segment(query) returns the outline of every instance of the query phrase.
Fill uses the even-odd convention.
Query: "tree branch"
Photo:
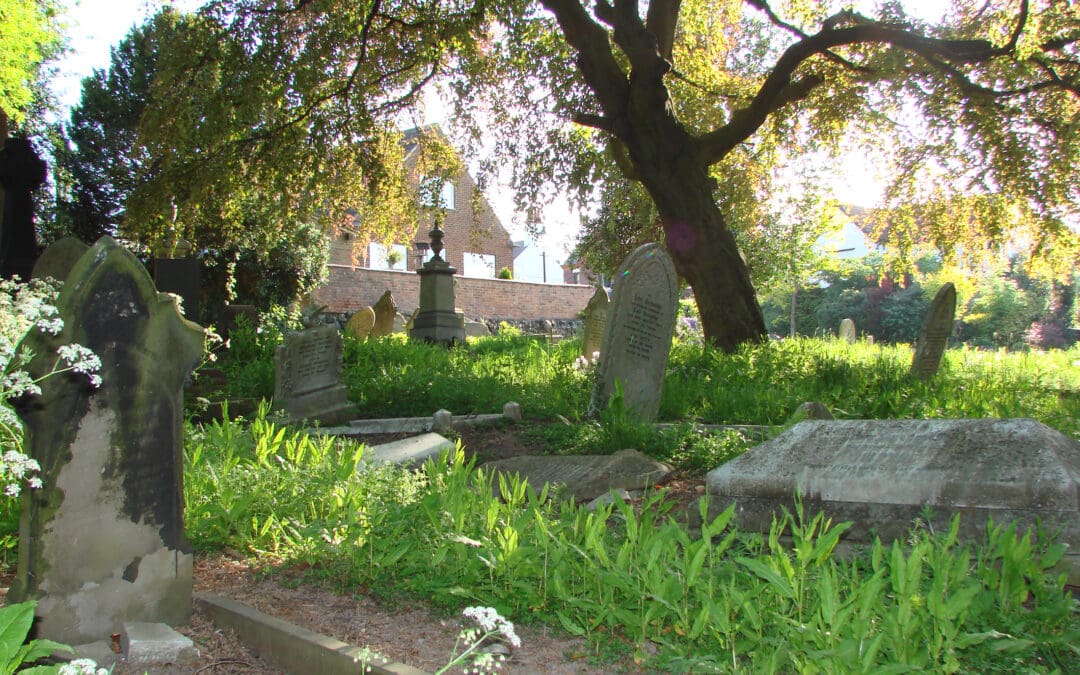
[[[595,23],[577,0],[541,0],[541,4],[554,14],[568,43],[578,54],[577,63],[587,83],[596,96],[598,101],[608,117],[618,117],[625,108],[629,85],[627,76],[612,54],[606,30]],[[603,2],[598,4],[598,13],[600,4],[611,7]]]
[[[952,40],[931,38],[909,30],[876,22],[835,29],[825,29],[790,46],[781,56],[748,106],[736,112],[726,125],[704,135],[701,139],[702,158],[708,165],[718,161],[762,126],[770,113],[782,106],[805,97],[813,87],[821,83],[809,77],[792,84],[792,76],[804,62],[835,47],[860,43],[881,43],[918,54],[929,60],[937,60],[951,65],[983,62],[1007,53],[986,40]]]
[[[589,113],[574,113],[572,116],[572,121],[577,124],[608,132],[613,132],[613,126],[609,120],[602,116]]]
[[[646,28],[655,38],[657,50],[661,58],[671,62],[672,58],[678,17],[681,6],[681,0],[651,0],[647,11]]]

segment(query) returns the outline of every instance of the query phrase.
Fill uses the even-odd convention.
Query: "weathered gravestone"
[[[181,239],[171,246],[160,249],[155,253],[154,266],[154,282],[159,291],[173,293],[181,297],[183,311],[186,318],[195,321],[199,319],[201,286],[200,282],[201,264],[197,258],[190,256],[193,247],[191,243]]]
[[[34,223],[34,192],[45,182],[47,171],[46,163],[38,157],[28,138],[8,137],[0,151],[0,205],[0,273],[5,279],[16,275],[25,280],[30,278],[38,252],[38,248]]]
[[[594,360],[601,350],[604,333],[606,327],[610,298],[606,289],[599,284],[584,310],[584,331],[582,345],[582,354],[586,359]]]
[[[343,343],[341,335],[334,326],[323,325],[286,335],[284,343],[275,349],[275,407],[283,409],[291,420],[317,419],[329,425],[349,418],[353,411],[347,400],[347,391],[343,381],[342,365]]]
[[[869,420],[805,421],[710,472],[706,480],[712,517],[735,501],[738,526],[751,530],[768,531],[774,514],[783,506],[791,509],[794,495],[800,494],[807,513],[823,511],[835,521],[853,521],[854,525],[844,537],[865,542],[874,532],[886,541],[906,537],[916,518],[932,512],[932,527],[943,532],[953,514],[961,514],[961,536],[969,540],[983,537],[989,517],[997,524],[1016,522],[1024,529],[1040,521],[1049,533],[1060,530],[1076,562],[1080,553],[1080,443],[1031,419],[941,419],[933,420]]]
[[[65,280],[80,258],[90,247],[82,241],[74,237],[63,237],[52,244],[39,256],[33,267],[32,277],[40,279],[51,278],[61,281]]]
[[[259,329],[259,315],[255,306],[246,304],[230,304],[223,305],[219,315],[218,326],[218,331],[223,339],[228,339],[233,331],[243,322],[253,329]]]
[[[672,470],[668,465],[658,462],[636,450],[628,449],[609,455],[554,456],[540,455],[525,455],[485,463],[480,468],[509,475],[519,474],[534,492],[539,492],[544,484],[559,485],[564,487],[568,495],[579,501],[587,502],[612,490],[632,490],[645,488],[656,484],[668,476]]]
[[[366,340],[371,333],[376,321],[376,317],[373,308],[369,307],[365,307],[353,314],[346,324],[344,330],[347,335],[360,340]]]
[[[374,315],[374,322],[370,333],[370,337],[384,337],[393,333],[394,329],[394,320],[397,308],[391,292],[387,290],[372,308]]]
[[[203,329],[180,316],[173,298],[156,290],[142,263],[110,238],[103,237],[77,262],[56,301],[65,325],[60,336],[32,335],[27,344],[37,355],[28,368],[36,376],[51,369],[60,344],[76,343],[92,349],[101,359],[101,387],[92,390],[85,376],[70,373],[45,379],[41,395],[20,401],[19,413],[25,423],[28,453],[40,463],[43,488],[23,492],[18,574],[8,600],[38,599],[39,635],[73,645],[108,638],[123,622],[144,621],[177,624],[186,622],[191,612],[192,554],[183,534],[182,385],[203,352]]]
[[[938,371],[943,354],[947,345],[948,338],[953,329],[957,297],[954,285],[950,282],[942,286],[930,304],[923,328],[918,338],[911,368],[911,372],[915,377],[925,380],[932,378]]]
[[[490,336],[491,332],[485,324],[479,321],[468,319],[466,319],[464,329],[466,338],[471,337],[483,337]]]
[[[616,380],[621,384],[625,405],[639,421],[652,421],[657,416],[676,317],[678,284],[676,272],[670,258],[660,245],[654,243],[640,246],[624,262],[614,284],[613,300],[609,308],[596,381],[589,408],[590,417],[607,407],[616,390]]]
[[[857,332],[855,324],[853,320],[849,318],[844,318],[840,324],[838,332],[838,337],[849,344],[854,344],[857,338]]]

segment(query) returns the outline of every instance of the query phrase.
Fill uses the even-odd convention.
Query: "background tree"
[[[932,166],[951,190],[1006,194],[1028,206],[1047,242],[1072,237],[1064,223],[1078,187],[1072,173],[1079,145],[1071,123],[1078,108],[1077,53],[1080,19],[1070,2],[955,2],[940,26],[906,16],[900,3],[885,3],[873,16],[837,7],[838,3],[679,0],[613,1],[541,0],[551,15],[524,14],[508,27],[504,40],[477,56],[486,76],[466,72],[455,84],[459,94],[476,94],[493,85],[502,86],[502,96],[486,95],[489,119],[528,121],[529,138],[501,145],[504,153],[516,146],[524,157],[517,179],[534,183],[552,176],[569,179],[591,175],[580,167],[580,157],[612,162],[650,194],[678,271],[694,289],[707,336],[726,350],[764,335],[764,323],[732,227],[746,224],[731,217],[738,202],[762,197],[759,190],[731,190],[731,185],[756,185],[730,178],[750,165],[772,167],[777,157],[835,149],[851,134],[894,143],[900,173],[893,200],[926,188],[916,179]],[[597,130],[591,137],[568,131],[551,119],[550,115]],[[547,129],[547,147],[538,147],[539,128]],[[539,101],[545,103],[546,114],[528,112]]]
[[[127,201],[145,182],[157,179],[153,167],[156,159],[138,136],[139,124],[149,104],[163,51],[172,47],[196,20],[167,7],[140,26],[133,28],[112,51],[109,69],[97,70],[83,81],[81,101],[71,110],[70,121],[55,129],[54,153],[58,186],[52,236],[73,235],[91,244],[103,235],[124,236],[141,229],[128,226]],[[234,202],[243,227],[234,229],[235,237],[213,224],[178,231],[171,218],[159,223],[174,229],[161,231],[144,243],[158,243],[190,233],[198,244],[195,255],[204,263],[203,291],[207,301],[199,304],[208,309],[229,301],[261,305],[286,304],[322,281],[329,248],[325,234],[317,226],[285,213],[276,221],[259,221],[263,212],[254,193],[242,193]],[[211,311],[205,319],[215,320]]]

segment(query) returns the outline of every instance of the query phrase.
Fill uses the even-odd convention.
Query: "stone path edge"
[[[404,664],[394,663],[380,665],[369,663],[364,671],[359,660],[361,649],[335,639],[319,634],[267,615],[235,601],[209,593],[195,593],[194,598],[195,607],[209,617],[217,626],[234,630],[241,641],[269,663],[290,673],[317,675],[332,675],[368,672],[377,675],[427,675],[426,672]]]

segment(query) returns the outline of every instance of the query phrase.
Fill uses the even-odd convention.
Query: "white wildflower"
[[[18,370],[8,374],[4,379],[2,385],[5,396],[9,398],[16,398],[25,394],[40,395],[41,389],[27,372],[22,370]]]
[[[476,621],[486,633],[501,633],[506,640],[516,647],[520,647],[520,640],[515,631],[513,623],[505,619],[494,608],[477,606],[465,608],[463,615]]]
[[[58,335],[63,329],[64,323],[62,318],[58,317],[52,318],[40,319],[35,322],[36,327],[43,332],[53,335]]]
[[[58,675],[108,675],[109,670],[104,668],[99,668],[97,663],[93,660],[84,658],[82,659],[76,659],[65,664],[61,664],[58,670]]]
[[[68,365],[77,373],[91,373],[98,372],[102,365],[99,357],[91,350],[78,344],[72,343],[58,347],[57,352],[65,362]]]
[[[10,483],[5,487],[4,491],[5,495],[12,497],[17,497],[20,493],[20,486],[16,483]]]

